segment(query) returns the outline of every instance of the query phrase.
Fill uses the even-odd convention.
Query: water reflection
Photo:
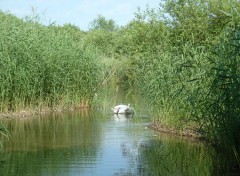
[[[53,114],[47,117],[37,117],[30,119],[16,119],[9,122],[8,127],[12,136],[12,143],[4,142],[5,148],[0,154],[0,175],[9,176],[31,175],[42,176],[55,175],[59,176],[78,175],[90,176],[95,175],[101,176],[116,175],[138,175],[143,176],[150,175],[211,175],[212,167],[211,150],[207,149],[203,144],[191,142],[161,134],[156,136],[153,131],[144,128],[150,119],[137,116],[131,117],[120,115],[117,116],[107,112],[80,111],[57,114]]]
[[[133,119],[133,114],[114,114],[114,116],[113,116],[115,121],[119,122],[123,121],[127,121],[131,119],[132,117]]]
[[[92,145],[96,145],[96,143],[99,143],[101,132],[99,126],[95,122],[94,117],[91,111],[80,111],[76,112],[71,112],[63,114],[52,114],[46,117],[46,116],[39,117],[27,119],[17,119],[13,120],[8,124],[8,128],[11,133],[13,143],[7,143],[5,148],[8,150],[35,150],[49,148],[63,148],[71,146],[77,146],[81,145],[86,147]]]
[[[90,114],[93,112],[87,111],[81,111],[77,112],[64,114],[53,114],[48,117],[40,117],[29,119],[17,119],[10,122],[8,126],[12,137],[12,143],[5,141],[5,148],[0,157],[4,162],[1,166],[0,171],[0,175],[72,175],[80,173],[84,170],[83,163],[89,165],[89,167],[94,167],[92,165],[97,162],[99,152],[98,152],[101,141],[101,130],[94,119],[96,117]]]
[[[203,176],[212,175],[212,171],[211,169],[212,163],[211,150],[207,150],[205,146],[198,143],[191,143],[181,140],[170,140],[168,139],[166,140],[161,138],[158,140],[149,140],[139,151],[139,159],[142,166],[149,166],[144,168],[141,172],[147,175],[163,175],[161,176],[170,175],[176,175],[180,176],[193,175],[201,175]]]

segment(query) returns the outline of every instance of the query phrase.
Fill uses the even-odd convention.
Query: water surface
[[[52,114],[45,116],[41,116],[23,119],[16,119],[8,121],[8,128],[12,137],[12,142],[5,141],[3,150],[0,154],[0,175],[9,176],[73,176],[78,175],[87,176],[136,175],[150,175],[154,176],[159,175],[211,175],[212,172],[211,151],[202,144],[172,136],[157,133],[145,127],[150,123],[150,117],[136,114],[133,118],[127,118],[123,116],[115,116],[110,112],[95,110],[96,111],[79,110]]]

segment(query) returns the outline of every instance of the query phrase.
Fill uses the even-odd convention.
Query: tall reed
[[[31,107],[37,107],[63,105],[76,105],[80,106],[87,105],[91,102],[96,87],[99,81],[98,77],[99,69],[98,60],[96,54],[95,49],[89,45],[84,47],[81,38],[84,34],[79,30],[70,26],[44,26],[35,21],[26,21],[18,19],[11,15],[0,12],[0,36],[1,40],[0,45],[0,54],[1,58],[0,63],[0,112],[10,111],[14,111]]]
[[[226,37],[224,39],[220,40],[219,44],[215,46],[214,50],[214,54],[209,59],[209,63],[210,69],[206,73],[211,79],[208,85],[206,85],[207,92],[204,97],[204,102],[199,107],[201,111],[198,117],[202,120],[203,124],[202,124],[209,138],[219,142],[226,142],[228,146],[230,144],[233,146],[239,146],[240,142],[239,138],[240,120],[240,110],[239,106],[240,100],[240,95],[239,91],[240,85],[240,28],[238,27],[233,31],[225,30]]]
[[[239,137],[239,131],[240,127],[239,118],[239,103],[240,98],[239,91],[240,86],[239,81],[239,56],[240,44],[239,46],[240,31],[239,27],[240,21],[239,15],[240,9],[239,3],[236,0],[219,2],[215,1],[180,1],[166,0],[167,7],[165,9],[172,18],[164,19],[166,28],[157,28],[167,35],[167,39],[162,41],[163,52],[160,44],[157,41],[156,45],[160,45],[160,49],[153,51],[147,49],[143,51],[142,56],[136,68],[136,79],[135,84],[143,95],[154,108],[156,115],[155,121],[163,124],[181,128],[192,126],[197,127],[198,131],[217,146],[229,152],[230,155],[235,155],[239,164],[239,146],[240,142]],[[149,28],[154,23],[151,20],[147,21],[137,21],[140,23],[149,23]],[[151,35],[151,33],[145,33],[143,36]],[[146,16],[151,19],[151,16]],[[169,31],[168,34],[165,30]]]

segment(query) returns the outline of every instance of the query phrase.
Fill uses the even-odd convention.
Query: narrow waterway
[[[201,176],[216,175],[218,172],[219,163],[216,157],[214,150],[204,145],[203,143],[167,134],[156,132],[147,127],[153,120],[145,103],[138,98],[117,89],[111,97],[105,100],[111,104],[102,109],[83,110],[65,111],[25,118],[18,118],[7,120],[6,124],[11,136],[11,141],[3,139],[4,148],[0,152],[0,176],[162,176],[172,175],[182,176],[203,175]],[[136,111],[136,113],[133,117],[119,116],[114,115],[111,111],[110,106],[121,103],[127,103],[129,102],[133,103]]]
[[[130,119],[123,116],[115,116],[109,111],[78,110],[52,114],[47,116],[36,117],[21,119],[15,119],[8,122],[8,128],[12,137],[12,141],[4,141],[4,148],[0,154],[0,175],[9,176],[71,176],[80,175],[84,176],[137,175],[150,175],[154,176],[159,175],[211,175],[212,170],[211,151],[202,144],[169,135],[156,133],[146,127],[150,122],[150,117],[146,116],[136,115]]]

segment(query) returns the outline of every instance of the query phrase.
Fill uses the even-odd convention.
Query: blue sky
[[[83,30],[87,30],[90,22],[96,18],[98,14],[102,15],[108,19],[113,19],[117,25],[123,25],[127,24],[130,20],[134,18],[134,12],[136,12],[138,7],[144,10],[147,4],[151,7],[158,7],[160,0],[14,0],[16,1],[8,0],[0,0],[0,10],[4,12],[9,12],[21,18],[34,14],[32,9],[34,9],[35,13],[40,15],[42,24],[48,24],[52,22],[56,22],[56,24],[63,25],[61,24],[70,23],[79,26]]]

